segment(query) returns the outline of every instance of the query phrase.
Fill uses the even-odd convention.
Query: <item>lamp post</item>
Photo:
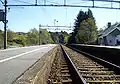
[[[59,21],[55,19],[54,20],[54,27],[56,24],[55,23]]]
[[[57,28],[58,24],[57,25],[55,24],[58,23],[58,20],[54,19],[54,28],[56,25]],[[60,37],[56,38],[56,43],[59,43],[59,38]],[[58,34],[57,31],[58,28],[55,29],[56,31],[55,30],[56,34]]]
[[[58,24],[58,20],[54,19],[54,26],[56,26],[56,21]]]
[[[54,27],[55,25],[56,19],[54,19]]]

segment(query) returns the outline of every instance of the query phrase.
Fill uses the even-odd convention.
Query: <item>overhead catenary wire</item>
[[[32,3],[21,0],[12,0],[14,1],[27,4],[34,4]]]
[[[36,4],[38,5],[34,4],[9,4],[6,6],[16,6],[14,7],[21,6],[25,6],[23,7],[28,6],[34,6],[39,7],[37,6],[50,7],[82,7],[93,8],[97,8],[110,9],[116,9],[120,10],[120,7],[111,7],[113,6],[109,7],[99,6],[94,6],[94,4],[88,5],[78,5],[68,4],[66,5],[57,3],[55,2],[47,1],[45,2],[55,3],[53,4],[43,4],[45,5],[41,4]],[[21,0],[15,0],[13,1],[18,1],[22,3],[29,3]],[[120,5],[120,1],[115,1],[109,0],[106,2],[118,2]],[[101,0],[84,0],[87,1],[100,1],[103,2]],[[104,3],[104,0],[103,1]]]
[[[81,7],[88,8],[98,8],[109,9],[113,9],[120,10],[120,8],[114,7],[108,7],[98,6],[94,6],[94,7],[90,5],[91,6],[81,5],[57,5],[53,4],[45,5],[33,5],[35,4],[31,5],[18,5],[14,4],[16,5],[6,5],[9,6],[15,6],[13,7],[17,6],[16,7],[22,6],[26,7],[25,6],[27,7],[32,6],[36,6],[36,7],[40,6],[45,7],[70,7],[77,8]]]
[[[82,1],[84,0],[77,2],[73,2],[70,4],[85,4],[90,2],[88,1]]]
[[[21,0],[12,0],[19,3],[22,3],[30,5],[35,5],[32,3]],[[24,7],[19,7],[20,8],[24,9]],[[18,8],[18,7],[17,7],[17,8]]]
[[[93,0],[96,1],[105,2],[109,2],[120,3],[120,1],[114,0]],[[91,0],[83,0],[86,1],[93,1]]]
[[[3,5],[5,3],[1,0],[0,1]]]
[[[60,5],[60,3],[55,2],[46,0],[46,2],[53,3],[51,4],[56,4]]]

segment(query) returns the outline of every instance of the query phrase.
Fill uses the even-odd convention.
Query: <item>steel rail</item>
[[[70,73],[72,77],[73,83],[76,84],[86,84],[86,82],[83,77],[82,77],[74,64],[67,53],[63,48],[62,45],[60,45],[64,55],[64,57],[68,64],[69,70],[70,68]]]
[[[117,65],[105,60],[90,54],[83,51],[81,51],[77,49],[70,46],[66,46],[78,52],[79,53],[80,53],[96,61],[102,65],[109,68],[110,69],[114,71],[119,74],[120,74],[120,66]]]

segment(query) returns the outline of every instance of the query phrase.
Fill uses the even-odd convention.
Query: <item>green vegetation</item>
[[[47,44],[62,43],[67,43],[69,35],[67,32],[62,32],[64,31],[58,32],[49,32],[45,29],[41,29],[39,34],[39,31],[35,28],[31,29],[30,30],[30,31],[26,33],[20,32],[14,32],[9,29],[7,31],[7,47],[16,47],[20,46],[18,47],[27,46],[36,45],[43,44]],[[0,31],[0,48],[3,48],[3,40],[4,38],[3,37],[4,33],[1,29]]]
[[[69,34],[68,33],[64,31],[65,32],[62,31],[60,32],[50,32],[52,38],[55,44],[56,43],[67,43],[68,42]]]
[[[72,32],[70,37],[69,38],[68,44],[69,43],[90,43],[96,41],[97,37],[97,29],[94,17],[93,16],[92,12],[89,8],[87,12],[84,12],[81,10],[78,15],[75,21],[74,28],[75,28],[73,32]]]
[[[8,29],[7,32],[7,39],[8,47],[10,47],[15,46],[13,47],[18,46],[25,46],[26,44],[26,35],[22,34],[19,34]]]
[[[0,32],[0,48],[3,48],[3,38],[4,40],[3,35],[4,35],[1,29]]]

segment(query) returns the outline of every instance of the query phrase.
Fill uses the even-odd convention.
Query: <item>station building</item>
[[[108,23],[108,27],[105,29],[103,29],[105,30],[101,32],[98,36],[98,43],[101,45],[106,45],[111,46],[120,45],[120,23],[116,23],[112,25],[110,24],[112,23]]]

